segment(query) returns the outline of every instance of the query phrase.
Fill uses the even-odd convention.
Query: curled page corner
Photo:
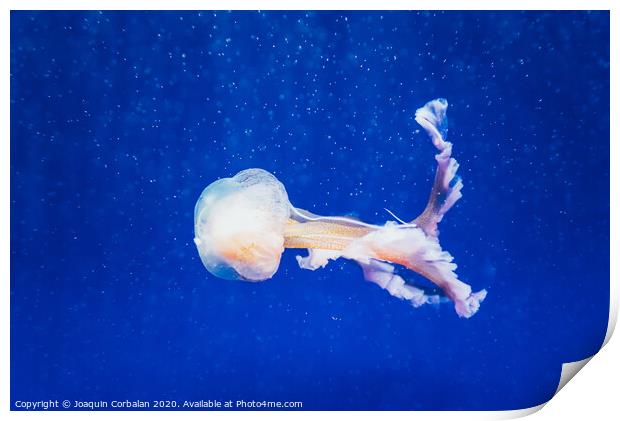
[[[570,362],[562,364],[562,369],[560,378],[558,386],[554,394],[555,395],[585,366],[593,357],[592,356],[578,361]]]
[[[585,359],[573,362],[563,363],[562,366],[561,374],[558,386],[553,396],[557,395],[560,390],[591,360],[594,357],[592,356]],[[505,411],[498,413],[499,417],[496,419],[515,419],[525,417],[541,410],[553,397],[551,399],[536,406],[517,410]]]
[[[506,420],[509,419],[516,419],[525,417],[535,413],[542,409],[546,404],[546,402],[529,408],[507,411],[503,411],[496,413],[499,415],[496,419]]]
[[[593,358],[595,354],[587,358],[577,361],[565,363],[562,364],[561,376],[556,390],[553,396],[557,395],[562,388]],[[521,418],[537,412],[543,408],[553,397],[551,399],[538,405],[533,407],[516,410],[502,412],[502,414],[499,419],[512,419]]]
[[[614,332],[617,321],[618,313],[618,305],[616,295],[612,292],[615,288],[614,283],[610,282],[610,296],[611,300],[610,303],[609,316],[606,334],[603,343],[598,351],[591,356],[581,360],[562,364],[561,376],[556,390],[554,396],[558,394],[563,387],[606,345],[609,341]]]
[[[608,343],[612,336],[616,326],[618,317],[618,310],[619,306],[618,299],[618,287],[617,282],[614,282],[615,277],[612,276],[612,280],[610,282],[610,304],[608,324],[605,338],[601,347],[601,349]]]

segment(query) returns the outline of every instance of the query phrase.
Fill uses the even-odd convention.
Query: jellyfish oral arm
[[[439,128],[445,125],[447,104],[446,100],[438,99],[428,103],[423,107],[417,110],[415,116],[416,121],[426,130],[439,153],[435,156],[437,167],[434,182],[427,205],[423,212],[412,222],[419,226],[430,236],[437,237],[439,233],[437,226],[445,214],[462,196],[461,190],[463,186],[461,179],[456,174],[459,164],[452,156],[452,144],[444,140]]]
[[[353,242],[358,239],[379,228],[364,224],[355,224],[355,221],[342,217],[336,217],[332,218],[322,218],[319,220],[312,220],[305,222],[300,222],[290,219],[285,226],[284,231],[284,248],[300,248],[311,249],[334,250],[340,251],[345,249]]]
[[[297,212],[299,223],[286,225],[285,234],[285,247],[290,248],[304,247],[309,249],[309,255],[305,257],[297,256],[300,267],[313,270],[324,266],[331,260],[342,257],[354,260],[362,266],[365,279],[378,285],[396,297],[410,301],[414,306],[440,301],[440,296],[428,296],[420,289],[406,283],[403,278],[394,273],[394,267],[391,263],[401,265],[425,277],[442,289],[446,296],[454,302],[456,311],[459,316],[468,318],[475,314],[487,294],[485,289],[474,293],[469,285],[459,280],[455,272],[457,265],[453,263],[453,257],[441,248],[438,237],[439,233],[437,226],[445,214],[461,197],[462,181],[457,177],[458,163],[452,156],[452,144],[444,140],[447,101],[437,98],[416,111],[415,120],[426,130],[439,153],[435,157],[437,164],[436,174],[427,205],[422,213],[409,224],[388,223],[384,226],[373,226],[355,221],[343,221],[336,218],[322,218],[301,210]]]
[[[406,283],[402,277],[396,274],[393,264],[398,264],[423,276],[443,290],[446,296],[454,302],[457,313],[463,317],[469,317],[475,313],[486,294],[486,290],[473,294],[470,286],[458,279],[455,272],[456,266],[451,255],[442,249],[436,238],[428,236],[421,228],[411,224],[401,224],[389,223],[384,226],[367,226],[345,218],[326,218],[304,222],[289,220],[284,231],[284,248],[304,248],[309,250],[308,256],[296,258],[301,268],[313,270],[323,267],[330,261],[342,257],[356,261],[362,267],[365,279],[378,285],[396,297],[410,301],[416,307],[425,303],[435,303],[440,301],[440,295],[426,295],[423,290]]]
[[[431,303],[435,304],[441,302],[443,298],[438,295],[428,295],[421,289],[406,283],[402,277],[396,274],[394,266],[385,262],[372,259],[367,262],[358,262],[363,269],[364,277],[367,281],[373,282],[393,296],[410,302],[414,307],[418,307],[424,304]]]
[[[420,227],[431,240],[435,240],[440,252],[439,259],[430,262],[422,261],[422,267],[410,267],[410,269],[422,274],[442,288],[455,303],[457,313],[464,317],[469,317],[475,313],[486,296],[486,289],[472,294],[471,287],[458,279],[455,272],[456,265],[452,263],[453,258],[449,253],[441,251],[438,238],[439,234],[438,225],[447,211],[462,197],[461,190],[463,186],[462,180],[456,174],[459,166],[458,162],[452,157],[452,143],[444,140],[447,124],[446,112],[448,104],[445,99],[437,99],[427,103],[424,107],[418,109],[415,114],[415,119],[426,131],[431,138],[433,144],[440,152],[435,156],[437,167],[434,182],[427,205],[424,210],[412,223]]]

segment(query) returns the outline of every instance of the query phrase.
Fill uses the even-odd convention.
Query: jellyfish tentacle
[[[335,260],[341,257],[355,261],[362,267],[365,279],[377,284],[393,296],[411,301],[414,306],[440,301],[439,296],[426,295],[423,291],[405,282],[403,278],[395,274],[393,264],[398,264],[423,276],[439,287],[454,303],[457,314],[462,317],[469,318],[475,313],[486,296],[485,290],[474,293],[469,285],[459,280],[455,271],[457,267],[450,253],[442,249],[437,239],[428,237],[420,228],[410,224],[402,225],[389,221],[386,225],[362,237],[350,242],[348,246],[340,250],[330,249],[310,249],[307,257],[296,256],[299,266],[304,269],[315,270],[326,266],[330,260]]]
[[[436,238],[429,237],[418,227],[410,225],[399,225],[393,222],[387,224],[379,230],[371,233],[348,247],[342,255],[362,262],[362,256],[369,256],[375,259],[401,265],[423,276],[442,289],[446,296],[454,302],[457,314],[462,317],[469,318],[478,310],[479,304],[486,296],[485,290],[473,294],[471,286],[461,281],[455,271],[457,267],[451,254],[442,249]]]
[[[403,262],[406,266],[426,277],[442,288],[455,303],[455,308],[458,314],[463,317],[471,317],[478,309],[480,304],[485,298],[487,293],[485,289],[473,294],[470,286],[459,280],[455,272],[456,264],[452,263],[453,257],[447,252],[442,250],[438,238],[439,233],[438,226],[447,211],[462,197],[461,190],[463,186],[462,180],[456,175],[459,165],[457,161],[452,157],[452,143],[444,140],[447,130],[447,118],[446,113],[448,104],[445,99],[439,98],[429,102],[415,112],[415,121],[425,129],[439,153],[435,156],[437,167],[434,181],[426,208],[412,223],[419,227],[427,236],[429,243],[426,248],[427,253],[436,257],[431,259],[426,258],[421,260],[413,258]]]
[[[373,224],[369,224],[354,218],[343,216],[320,216],[303,209],[291,206],[291,220],[298,222],[321,222],[332,223],[356,227],[365,227],[371,229],[375,229],[379,227]]]
[[[427,132],[431,138],[432,142],[439,151],[435,158],[437,162],[437,167],[433,186],[426,207],[422,213],[411,222],[421,227],[428,236],[437,237],[439,233],[437,226],[445,214],[462,196],[461,190],[463,186],[462,180],[456,175],[459,165],[457,161],[451,157],[452,151],[452,144],[444,140],[445,127],[447,123],[446,111],[448,104],[445,99],[437,99],[427,103],[424,107],[418,109],[415,114],[415,119]]]
[[[427,295],[423,290],[405,282],[403,278],[395,273],[395,268],[391,264],[374,259],[370,259],[366,262],[362,261],[357,262],[362,268],[365,280],[376,284],[393,296],[410,302],[415,307],[419,307],[425,304],[432,303],[439,303],[442,299],[437,295]]]
[[[366,235],[373,230],[377,229],[378,227],[339,217],[327,218],[327,217],[307,221],[309,222],[300,222],[290,219],[285,226],[283,234],[285,248],[305,248],[312,249],[343,250],[352,242]]]
[[[329,262],[331,260],[335,260],[342,257],[342,252],[337,250],[315,249],[308,249],[308,256],[304,257],[297,255],[296,259],[300,267],[300,268],[314,271],[316,269],[325,267]]]
[[[389,263],[365,256],[362,254],[356,255],[349,251],[342,251],[318,249],[309,249],[307,257],[295,256],[301,269],[314,270],[325,267],[331,260],[335,260],[341,257],[347,257],[359,264],[363,271],[364,279],[377,285],[394,297],[408,301],[415,307],[419,307],[424,304],[431,303],[439,303],[442,298],[438,295],[428,295],[421,289],[406,283],[404,279],[395,273],[395,269],[393,265]]]
[[[433,187],[425,210],[411,223],[388,222],[383,227],[373,226],[363,236],[351,235],[353,229],[359,229],[361,222],[337,217],[321,217],[299,209],[292,212],[293,218],[305,224],[327,224],[327,230],[341,238],[346,236],[346,241],[338,243],[338,247],[333,247],[329,241],[317,241],[316,229],[309,229],[303,244],[326,250],[309,250],[309,255],[304,258],[297,256],[300,267],[313,270],[326,265],[329,261],[342,257],[353,260],[361,265],[366,279],[377,284],[392,295],[422,304],[429,298],[420,290],[408,284],[399,276],[394,273],[394,268],[390,263],[399,264],[427,278],[440,288],[453,301],[458,315],[467,318],[475,314],[486,295],[486,289],[473,293],[471,286],[461,281],[455,271],[457,267],[451,254],[443,250],[439,242],[437,226],[445,214],[461,196],[462,182],[456,175],[458,164],[452,156],[452,144],[444,139],[447,126],[446,112],[448,104],[445,99],[435,99],[416,111],[415,120],[426,130],[439,153],[435,156],[437,167]],[[285,246],[292,243],[285,240]],[[365,232],[362,228],[357,234]]]

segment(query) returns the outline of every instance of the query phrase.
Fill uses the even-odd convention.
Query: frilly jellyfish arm
[[[402,277],[394,274],[394,267],[386,261],[404,266],[428,279],[443,290],[447,297],[454,301],[457,314],[462,317],[470,317],[475,314],[486,295],[485,290],[474,293],[469,285],[459,280],[455,272],[457,265],[453,263],[453,257],[440,246],[437,225],[446,213],[461,196],[462,182],[455,176],[459,164],[451,156],[452,144],[445,141],[442,132],[445,133],[447,100],[437,98],[416,111],[416,121],[426,130],[439,153],[435,157],[438,164],[435,179],[427,206],[420,216],[409,224],[387,223],[384,227],[375,226],[362,237],[350,242],[348,246],[339,252],[328,250],[310,250],[307,258],[297,257],[300,267],[313,270],[324,266],[331,260],[342,257],[357,261],[362,267],[366,279],[377,284],[394,296],[408,300],[415,306],[439,301],[439,297],[425,295],[423,291],[405,283]],[[307,220],[317,221],[322,218],[300,211]]]
[[[473,294],[471,287],[458,279],[452,256],[439,245],[437,225],[448,210],[461,196],[462,183],[455,176],[458,165],[451,155],[451,144],[443,139],[445,135],[447,102],[441,98],[428,103],[416,112],[416,120],[428,133],[440,153],[435,157],[438,164],[434,183],[427,206],[420,216],[410,223],[389,222],[382,226],[365,223],[352,218],[319,216],[291,205],[284,187],[272,174],[260,169],[245,170],[230,178],[218,180],[207,187],[198,200],[195,210],[195,242],[202,261],[209,272],[221,278],[260,281],[270,278],[278,269],[281,255],[285,248],[306,248],[309,252],[307,257],[297,257],[300,268],[314,270],[325,266],[329,261],[342,257],[356,261],[362,267],[365,279],[378,285],[395,297],[406,300],[416,307],[426,303],[445,301],[444,297],[427,293],[422,289],[411,285],[395,272],[395,264],[403,266],[429,279],[454,303],[457,314],[462,317],[472,317],[487,294],[485,290]]]
[[[452,151],[452,144],[444,139],[447,129],[447,120],[446,113],[448,104],[445,99],[437,99],[427,103],[424,107],[418,109],[415,114],[415,120],[426,130],[434,145],[440,152],[435,156],[437,167],[434,182],[426,208],[412,223],[421,228],[427,236],[430,242],[427,246],[427,257],[421,261],[410,259],[407,267],[425,276],[443,289],[447,296],[455,302],[456,311],[460,316],[469,317],[475,313],[486,296],[486,289],[472,294],[471,287],[458,279],[455,272],[456,264],[452,263],[453,257],[447,252],[441,250],[438,239],[439,232],[437,226],[445,214],[462,196],[461,190],[463,186],[461,179],[456,175],[459,165],[455,159],[451,157]],[[434,239],[436,243],[436,248],[431,244]]]
[[[414,307],[418,307],[424,304],[431,303],[435,304],[444,301],[439,295],[427,295],[423,289],[414,286],[406,283],[402,277],[394,273],[395,269],[393,265],[373,259],[370,259],[367,263],[359,262],[363,270],[364,278],[369,281],[374,282],[391,295],[395,297],[409,301]]]
[[[426,207],[422,213],[412,222],[422,228],[427,235],[437,237],[438,233],[437,225],[442,220],[443,216],[462,196],[461,190],[463,186],[461,179],[456,175],[459,165],[455,159],[451,157],[452,149],[452,144],[444,140],[447,125],[446,110],[448,105],[446,99],[437,99],[428,103],[423,107],[417,110],[415,114],[415,120],[427,131],[434,145],[440,151],[435,157],[438,164],[432,190]]]

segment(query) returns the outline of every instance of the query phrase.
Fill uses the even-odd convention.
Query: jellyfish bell
[[[273,175],[263,169],[249,169],[240,172],[233,177],[217,180],[204,189],[196,204],[194,214],[195,236],[194,240],[203,264],[209,272],[220,278],[253,281],[261,281],[272,277],[279,267],[281,254],[284,250],[284,226],[289,217],[291,208],[285,188]]]
[[[369,224],[355,219],[342,216],[319,216],[291,205],[284,187],[273,175],[261,168],[242,171],[231,178],[220,179],[209,185],[202,193],[195,207],[195,242],[204,265],[210,273],[221,278],[261,281],[272,277],[278,269],[284,248],[308,249],[308,256],[296,258],[301,268],[312,270],[324,267],[330,261],[341,257],[355,261],[362,267],[364,278],[376,284],[393,296],[408,301],[415,307],[425,304],[452,301],[458,316],[468,318],[478,311],[480,304],[486,297],[486,290],[472,292],[471,286],[458,279],[453,257],[440,246],[438,226],[446,213],[461,197],[462,182],[457,175],[458,163],[452,156],[452,144],[444,139],[447,132],[446,111],[449,103],[444,99],[435,99],[416,111],[415,119],[425,130],[439,152],[435,157],[437,164],[434,181],[426,207],[418,217],[409,222],[397,218],[382,225]],[[442,295],[431,293],[408,282],[397,273],[395,265],[400,265],[425,277],[442,290]]]

